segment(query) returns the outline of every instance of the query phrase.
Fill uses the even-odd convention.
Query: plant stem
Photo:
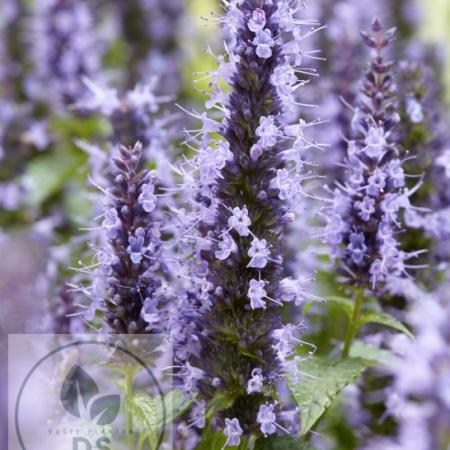
[[[145,436],[140,436],[139,439],[138,443],[137,450],[142,450],[145,443],[145,438],[146,440]]]
[[[132,370],[127,370],[125,379],[126,385],[126,401],[127,421],[128,441],[130,450],[134,450],[134,443],[133,420],[132,406],[133,396],[133,387],[134,375]]]
[[[239,445],[238,450],[247,450],[249,446],[249,441],[246,439],[241,439],[241,441]]]
[[[352,317],[349,323],[347,331],[345,338],[343,351],[342,354],[342,358],[347,358],[349,355],[353,340],[357,332],[358,327],[358,323],[360,316],[363,302],[364,298],[364,288],[356,288],[355,293],[354,305]]]

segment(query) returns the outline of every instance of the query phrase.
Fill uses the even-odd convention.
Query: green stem
[[[125,395],[126,393],[126,400],[127,420],[128,442],[130,450],[134,450],[134,443],[133,420],[132,404],[133,398],[133,387],[134,375],[132,370],[127,370],[125,380],[126,390]]]
[[[358,322],[360,318],[363,300],[364,300],[364,288],[356,288],[355,293],[354,305],[352,317],[349,323],[347,331],[345,338],[343,351],[342,354],[342,358],[346,358],[349,356],[353,340],[356,335],[358,328]]]
[[[239,444],[238,450],[247,450],[249,446],[249,441],[246,439],[241,439],[240,446]]]
[[[138,447],[137,445],[137,450],[142,450],[145,443],[145,441],[146,437],[144,436],[140,436],[139,438]]]

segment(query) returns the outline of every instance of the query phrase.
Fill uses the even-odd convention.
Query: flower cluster
[[[413,209],[409,201],[410,192],[405,186],[405,175],[399,155],[396,138],[396,126],[400,119],[396,109],[395,85],[391,70],[392,64],[384,59],[383,52],[393,40],[395,30],[383,31],[379,20],[375,19],[372,24],[372,33],[363,33],[363,39],[367,46],[372,49],[373,55],[362,84],[360,100],[353,116],[350,140],[348,141],[345,182],[335,189],[332,205],[326,213],[327,228],[327,240],[332,248],[333,256],[340,259],[341,268],[354,284],[375,289],[390,276],[404,276],[407,269],[406,260],[415,255],[405,253],[400,249],[396,236],[401,229],[400,211]]]
[[[117,90],[85,78],[84,82],[89,91],[76,105],[78,111],[82,114],[94,115],[98,114],[107,119],[111,126],[112,131],[109,140],[113,148],[121,145],[132,146],[137,142],[142,143],[144,160],[157,166],[161,178],[164,174],[164,183],[172,184],[170,164],[170,140],[172,133],[168,126],[173,120],[173,115],[162,114],[162,105],[170,100],[170,96],[159,96],[155,94],[159,80],[153,76],[147,84],[138,84],[132,89],[120,95]],[[93,148],[90,144],[79,142],[80,146],[92,155],[95,160],[95,155],[99,155],[100,161],[92,162],[100,167],[104,164],[101,150]]]
[[[424,181],[430,189],[419,190],[414,197],[414,202],[424,207],[424,212],[416,212],[406,217],[409,226],[425,230],[427,234],[432,240],[430,256],[434,262],[442,262],[449,259],[450,249],[450,161],[449,134],[446,115],[440,100],[443,94],[443,88],[429,62],[423,58],[418,61],[404,61],[400,63],[398,79],[403,89],[402,107],[401,140],[403,146],[410,149],[414,157],[409,163],[408,171],[413,173],[426,172]]]
[[[94,273],[94,279],[89,292],[93,302],[90,311],[92,320],[96,306],[104,310],[106,322],[114,332],[124,334],[154,333],[164,331],[166,324],[164,307],[168,294],[168,289],[161,274],[164,270],[164,258],[162,253],[161,230],[161,222],[156,214],[158,199],[155,187],[157,180],[154,173],[142,168],[143,156],[142,147],[139,143],[132,147],[121,147],[113,160],[109,186],[104,189],[105,199],[102,228],[106,242],[97,251],[98,266]]]
[[[212,74],[212,93],[206,107],[223,111],[225,116],[221,123],[206,115],[191,114],[203,120],[202,128],[191,133],[188,142],[197,145],[197,155],[179,169],[185,174],[186,188],[195,194],[190,221],[183,235],[186,241],[194,241],[196,262],[193,292],[199,305],[194,316],[190,308],[185,312],[198,323],[194,353],[186,352],[189,367],[196,367],[195,387],[206,401],[220,395],[230,399],[229,406],[221,414],[221,423],[228,438],[227,445],[236,445],[241,435],[259,433],[264,436],[278,432],[285,433],[283,407],[276,400],[276,388],[286,372],[296,369],[297,360],[294,352],[302,326],[283,323],[282,307],[285,302],[297,303],[301,294],[295,288],[297,281],[285,277],[284,258],[285,226],[295,218],[291,206],[301,201],[303,194],[301,182],[306,178],[303,150],[311,145],[303,133],[308,123],[288,119],[296,116],[300,105],[296,99],[296,92],[303,83],[298,76],[302,71],[298,66],[316,52],[304,49],[303,40],[319,29],[314,21],[297,19],[301,8],[297,1],[245,0],[241,2],[225,2],[227,15],[219,20],[231,34],[226,57],[219,57],[219,70]],[[228,82],[229,92],[222,91],[218,80]],[[193,380],[182,370],[183,379]],[[199,234],[192,236],[192,228],[197,228]]]
[[[312,100],[318,103],[319,111],[313,110],[312,114],[319,114],[325,122],[322,126],[315,129],[321,142],[327,146],[327,150],[318,154],[321,169],[330,181],[342,181],[345,176],[345,170],[342,163],[345,159],[347,144],[345,138],[351,133],[352,109],[348,106],[356,103],[358,92],[358,83],[365,59],[364,47],[360,45],[360,30],[364,29],[373,17],[379,17],[388,7],[384,0],[369,3],[356,0],[341,0],[331,3],[326,0],[319,0],[316,5],[317,13],[322,23],[326,24],[326,30],[315,37],[326,54],[326,63],[321,64],[320,71],[320,77],[317,82],[307,88],[308,93]],[[320,101],[316,100],[319,94]]]
[[[34,70],[27,83],[27,89],[30,97],[51,104],[55,107],[61,109],[61,106],[71,104],[85,92],[85,87],[81,80],[83,76],[92,76],[100,72],[102,48],[98,41],[98,37],[94,32],[94,20],[88,2],[75,0],[46,0],[36,2],[33,21],[33,27],[31,37],[33,44],[33,58]]]
[[[448,325],[450,317],[450,305],[448,294],[448,284],[444,284],[436,292],[429,294],[416,286],[409,295],[412,306],[406,317],[415,332],[415,339],[411,340],[403,336],[398,336],[392,343],[392,348],[399,356],[390,366],[388,370],[393,377],[393,381],[387,392],[387,400],[388,411],[398,420],[398,430],[396,438],[374,439],[362,448],[366,450],[404,450],[413,448],[419,450],[431,450],[447,448],[449,443],[448,426],[450,419],[450,334]]]
[[[172,130],[167,126],[173,122],[173,115],[163,115],[161,106],[168,101],[170,97],[155,95],[157,79],[153,77],[148,84],[139,85],[123,94],[103,83],[97,83],[84,76],[83,80],[88,92],[74,105],[80,115],[103,117],[108,121],[110,128],[108,151],[104,152],[104,142],[76,141],[77,145],[89,154],[91,168],[90,180],[105,194],[103,203],[94,205],[103,219],[99,234],[97,229],[91,230],[89,242],[99,242],[97,252],[98,267],[86,292],[91,299],[91,305],[86,314],[91,321],[96,307],[106,311],[106,320],[113,331],[131,333],[167,331],[171,293],[175,283],[174,270],[171,266],[172,261],[171,246],[163,246],[163,242],[173,237],[173,229],[168,220],[168,211],[173,205],[173,199],[169,192],[174,183],[170,166]],[[157,167],[158,173],[147,169],[147,167]]]

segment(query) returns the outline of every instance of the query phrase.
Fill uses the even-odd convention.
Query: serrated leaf
[[[161,428],[158,425],[156,402],[147,394],[140,392],[134,395],[131,402],[132,411],[138,428],[141,434],[140,438],[145,437],[149,441],[151,448],[155,448],[158,440],[158,436]]]
[[[99,398],[95,400],[91,406],[90,411],[90,416],[91,420],[95,420],[96,424],[104,426],[113,423],[119,414],[121,401],[120,395],[107,395]]]
[[[414,338],[413,334],[410,331],[404,324],[394,317],[388,314],[382,312],[372,311],[368,311],[363,314],[361,318],[358,322],[359,327],[369,323],[374,323],[386,326],[396,330],[406,335],[411,338]]]
[[[301,442],[297,439],[287,436],[275,436],[267,438],[259,438],[256,443],[254,450],[316,450],[309,443],[305,442]]]
[[[80,403],[86,409],[89,402],[94,396],[100,394],[96,383],[80,366],[74,365],[67,375],[63,383],[60,394],[61,401],[65,410],[75,417],[81,418]]]
[[[300,408],[302,431],[302,435],[308,432],[346,386],[353,383],[359,378],[366,368],[370,367],[372,363],[361,358],[349,358],[341,360],[331,361],[324,358],[320,358],[316,357],[299,363],[299,368],[304,374],[299,383],[295,384],[290,383],[291,390],[296,401]]]
[[[387,350],[383,350],[378,348],[374,346],[368,345],[361,341],[357,340],[353,342],[350,352],[350,357],[361,358],[373,362],[373,365],[385,365],[390,364],[395,361],[396,357],[393,353]]]
[[[351,317],[353,310],[354,302],[351,300],[347,298],[338,296],[327,296],[326,299],[327,302],[332,303],[337,305],[342,309],[344,310],[348,317]]]

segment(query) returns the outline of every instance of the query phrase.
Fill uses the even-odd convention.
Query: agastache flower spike
[[[401,210],[408,211],[412,209],[409,200],[411,193],[405,186],[405,177],[399,155],[396,138],[396,126],[399,121],[399,115],[396,111],[397,104],[395,86],[391,71],[392,63],[385,61],[383,52],[393,40],[395,29],[383,32],[379,19],[375,19],[372,24],[372,33],[362,33],[365,44],[372,49],[373,54],[362,84],[359,102],[355,111],[347,154],[346,179],[334,192],[333,206],[327,213],[327,239],[333,250],[333,256],[340,259],[340,267],[354,285],[365,288],[377,289],[391,276],[404,277],[407,268],[406,260],[414,256],[401,251],[395,236],[400,231],[401,223],[399,214]]]
[[[308,96],[318,103],[319,110],[312,110],[316,118],[317,114],[326,122],[315,130],[322,144],[327,145],[327,150],[318,154],[318,161],[321,167],[321,172],[326,174],[328,180],[342,182],[344,174],[343,163],[347,153],[347,139],[349,135],[353,112],[349,105],[354,105],[356,101],[362,61],[366,58],[366,50],[360,41],[360,30],[366,27],[373,17],[380,14],[389,15],[392,11],[391,4],[383,0],[378,0],[374,2],[362,2],[358,0],[339,0],[331,2],[314,2],[314,12],[327,26],[326,30],[315,38],[319,45],[326,50],[323,55],[326,59],[326,64],[321,64],[321,75],[310,91],[307,86]]]
[[[100,299],[100,304],[104,310],[106,322],[113,332],[124,334],[138,334],[150,332],[160,332],[165,330],[165,313],[162,308],[167,298],[167,289],[159,270],[164,263],[161,248],[160,229],[162,224],[152,215],[158,201],[154,193],[154,187],[157,182],[155,174],[147,170],[141,169],[143,158],[142,146],[138,143],[133,147],[121,147],[116,157],[113,159],[109,185],[105,190],[104,216],[102,227],[105,232],[106,243],[98,250],[99,265],[93,276],[98,280],[94,285],[93,295]]]
[[[212,96],[217,109],[225,113],[221,123],[194,111],[190,115],[203,121],[203,125],[190,133],[186,142],[197,144],[196,157],[181,165],[180,171],[185,177],[185,190],[194,191],[195,200],[189,208],[192,213],[182,216],[187,223],[186,240],[191,243],[196,228],[194,270],[192,304],[199,305],[194,315],[191,309],[184,312],[195,320],[197,337],[194,353],[184,352],[190,364],[201,369],[203,374],[197,384],[201,396],[208,401],[218,395],[229,396],[234,400],[231,406],[217,415],[217,422],[225,431],[230,446],[236,435],[268,435],[283,429],[275,424],[276,413],[283,408],[277,403],[277,386],[292,363],[294,342],[299,343],[290,332],[288,344],[281,312],[284,298],[294,306],[301,303],[300,294],[308,295],[302,291],[285,293],[286,278],[282,287],[285,225],[293,219],[292,206],[303,199],[300,184],[304,178],[302,167],[308,164],[300,152],[309,144],[302,131],[309,125],[294,115],[300,104],[295,101],[301,84],[296,75],[301,72],[297,67],[298,57],[295,51],[303,38],[317,30],[315,22],[296,18],[301,7],[300,2],[251,0],[224,2],[228,14],[219,20],[231,35],[226,47],[227,57],[216,57],[220,69],[212,74]],[[226,92],[221,91],[222,80],[230,84]],[[298,284],[292,279],[290,286]]]

